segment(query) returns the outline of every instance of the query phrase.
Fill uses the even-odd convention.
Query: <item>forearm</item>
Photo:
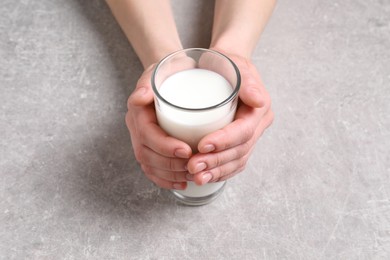
[[[250,57],[271,15],[276,2],[276,0],[216,0],[212,35],[211,48],[220,49],[224,51],[248,58]]]
[[[142,63],[145,69],[168,54],[182,48],[172,13],[169,0],[160,0],[156,1],[152,0],[106,0],[112,12]]]

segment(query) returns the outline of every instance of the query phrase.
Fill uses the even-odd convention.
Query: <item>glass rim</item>
[[[203,111],[210,110],[221,107],[227,104],[237,96],[241,85],[241,77],[240,72],[237,66],[230,58],[223,54],[217,51],[203,48],[188,48],[186,49],[178,50],[168,55],[161,60],[157,64],[153,70],[151,81],[153,91],[157,98],[168,105],[181,110],[190,111]],[[176,105],[171,103],[161,96],[159,92],[155,83],[156,76],[160,68],[167,60],[176,55],[180,53],[185,53],[190,51],[209,52],[222,57],[226,59],[232,66],[236,74],[237,81],[236,85],[233,89],[232,93],[224,100],[212,106],[205,107],[199,108],[189,108]]]

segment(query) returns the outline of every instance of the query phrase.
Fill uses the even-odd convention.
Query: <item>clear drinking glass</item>
[[[192,48],[178,51],[167,56],[158,63],[152,75],[152,85],[155,96],[155,106],[158,123],[168,134],[190,145],[194,154],[198,151],[197,146],[200,140],[208,134],[222,128],[233,121],[237,105],[238,93],[240,86],[240,73],[234,62],[224,55],[216,51],[199,48]],[[212,201],[221,194],[227,181],[210,183],[201,186],[189,181],[186,190],[172,190],[175,197],[184,204],[191,205],[203,205]]]

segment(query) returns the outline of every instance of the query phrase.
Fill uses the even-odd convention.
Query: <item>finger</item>
[[[244,170],[249,156],[247,155],[239,159],[232,161],[220,166],[194,175],[194,182],[199,185],[203,185],[207,183],[215,182],[219,181],[225,176],[233,176],[240,172]]]
[[[235,63],[238,68],[240,72],[241,80],[241,86],[239,94],[240,99],[246,104],[252,107],[258,108],[262,107],[266,104],[269,99],[269,95],[266,90],[262,81],[259,73],[254,65],[247,59],[234,55],[228,55],[231,60]],[[206,66],[212,66],[213,62],[208,62]],[[217,51],[224,52],[217,49]]]
[[[253,137],[254,134],[264,113],[264,108],[254,108],[241,104],[237,111],[235,120],[231,123],[225,127],[210,134],[201,139],[198,145],[199,152],[204,153],[220,151],[233,147],[246,142]]]
[[[130,96],[129,95],[127,106],[129,110],[134,106],[144,106],[152,103],[153,101],[154,95],[153,97],[153,92],[150,86],[138,86]]]
[[[261,79],[259,74],[256,69],[255,66],[247,61],[240,61],[239,65],[241,69],[240,69],[242,81],[239,96],[242,101],[249,106],[257,108],[260,108],[266,105],[270,100],[269,94],[265,89],[264,85]]]
[[[260,77],[254,65],[245,60],[241,58],[236,57],[232,57],[233,62],[237,65],[241,77],[241,87],[239,92],[239,96],[242,101],[246,104],[250,106],[259,108],[264,106],[267,100],[267,93],[262,82]],[[230,83],[233,87],[237,83],[235,70],[230,64],[222,61],[220,56],[217,56],[211,53],[204,53],[200,58],[199,63],[199,67],[205,69],[213,71],[219,74],[224,76]],[[232,73],[226,73],[230,71]]]
[[[197,154],[191,158],[187,166],[190,173],[195,174],[194,179],[199,184],[217,180],[224,180],[233,176],[244,168],[248,159],[254,148],[254,143],[263,133],[266,128],[272,123],[274,115],[271,109],[264,117],[260,124],[256,134],[250,141],[226,150],[220,152],[204,154]],[[211,178],[206,174],[212,174]]]
[[[136,156],[138,161],[144,165],[145,165],[149,167],[158,168],[165,171],[176,172],[181,172],[186,171],[186,165],[188,160],[186,159],[177,158],[173,157],[166,157],[159,154],[155,152],[149,148],[145,146],[143,146],[137,154]]]
[[[153,101],[154,96],[153,91],[151,85],[151,79],[154,66],[154,64],[147,69],[145,71],[140,78],[137,83],[136,87],[134,91],[130,96],[127,103],[129,111],[132,106],[144,106],[152,103]]]
[[[262,121],[260,122],[259,126],[256,131],[256,136],[257,138],[261,136],[268,127],[273,123],[274,119],[274,113],[271,109],[267,111],[267,112],[264,116]]]
[[[143,171],[147,174],[153,175],[161,179],[172,182],[185,182],[189,180],[186,177],[187,171],[176,172],[164,170],[145,165],[142,165],[141,167]]]
[[[189,161],[187,166],[189,173],[194,174],[220,166],[243,157],[251,151],[252,145],[252,139],[250,142],[246,142],[230,149],[224,150],[220,152],[203,154],[201,153],[195,154]]]
[[[231,178],[244,171],[246,169],[242,169],[242,170],[234,172],[230,174],[227,174],[221,177],[218,181],[219,182],[225,181]]]
[[[191,157],[192,151],[189,145],[175,138],[170,136],[166,133],[157,125],[153,123],[150,123],[145,125],[144,131],[140,131],[140,135],[141,143],[153,150],[155,152],[163,156],[167,157],[171,157],[182,158],[187,159]]]
[[[152,174],[149,174],[145,173],[145,176],[151,181],[161,188],[167,189],[171,189],[182,190],[186,189],[187,185],[187,183],[185,182],[173,182],[162,179]]]
[[[155,111],[153,105],[149,105],[147,106],[134,108],[134,111],[126,117],[126,121],[128,125],[134,124],[139,127],[134,127],[137,132],[137,142],[141,143],[156,152],[166,157],[190,158],[192,151],[189,145],[177,139],[170,136],[165,132],[158,126]],[[143,126],[140,130],[139,126]]]

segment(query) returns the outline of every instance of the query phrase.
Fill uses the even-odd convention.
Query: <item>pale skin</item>
[[[271,125],[274,116],[271,107],[271,101],[258,72],[250,58],[273,10],[276,0],[216,0],[211,44],[210,48],[225,54],[235,62],[241,72],[242,82],[239,94],[240,101],[234,121],[222,129],[205,136],[198,144],[199,153],[193,155],[190,147],[185,143],[166,134],[158,125],[154,109],[153,98],[153,92],[151,86],[151,75],[155,64],[168,54],[183,48],[176,27],[168,0],[153,1],[149,0],[142,1],[136,0],[107,0],[108,5],[141,61],[145,70],[128,100],[128,111],[126,115],[126,123],[129,130],[136,158],[146,176],[153,182],[160,187],[168,189],[185,189],[188,181],[194,181],[197,185],[229,179],[244,169],[256,143],[266,129]]]

